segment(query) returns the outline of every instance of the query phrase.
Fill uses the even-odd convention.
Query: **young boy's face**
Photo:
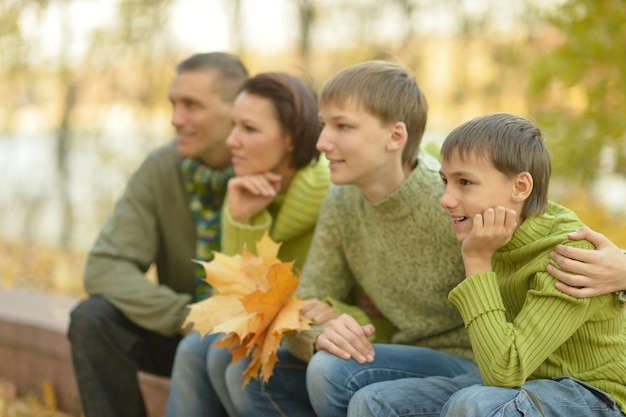
[[[509,177],[495,168],[491,161],[486,158],[478,158],[474,153],[468,153],[462,161],[457,151],[453,151],[450,158],[442,162],[440,174],[444,184],[444,193],[440,200],[441,206],[448,211],[452,219],[455,232],[458,240],[462,242],[472,230],[474,216],[483,213],[486,209],[501,206],[520,210],[519,204],[513,201],[512,196],[515,190],[515,179]]]
[[[319,115],[320,121],[324,126],[317,143],[317,149],[324,153],[329,162],[332,182],[337,185],[346,184],[356,185],[363,190],[384,180],[386,170],[388,170],[391,159],[390,155],[386,148],[386,143],[392,128],[382,123],[379,118],[366,111],[355,99],[348,99],[343,104],[329,103],[320,107]]]

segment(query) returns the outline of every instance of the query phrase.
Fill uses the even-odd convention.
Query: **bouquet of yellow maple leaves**
[[[259,373],[266,383],[269,379],[277,359],[277,351],[285,332],[310,329],[309,322],[299,314],[305,302],[294,295],[300,280],[293,272],[293,262],[281,262],[277,257],[280,244],[273,242],[266,233],[256,245],[257,257],[245,246],[242,255],[229,256],[216,252],[212,261],[208,262],[196,261],[204,267],[206,272],[206,280],[214,289],[214,295],[205,300],[190,305],[190,312],[183,326],[193,323],[193,330],[199,331],[203,335],[210,333],[223,333],[224,337],[216,342],[216,346],[228,348],[232,354],[232,363],[244,357],[250,357],[251,361],[244,373],[244,386],[253,378],[258,377]]]

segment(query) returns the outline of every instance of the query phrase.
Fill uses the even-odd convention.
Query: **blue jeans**
[[[229,395],[233,405],[241,416],[252,416],[259,417],[272,416],[295,417],[315,417],[309,401],[306,389],[306,364],[292,355],[284,349],[278,349],[278,361],[274,367],[274,371],[268,382],[264,383],[261,379],[251,379],[248,385],[242,389],[244,379],[242,375],[249,363],[249,359],[242,359],[228,367],[226,374],[226,379]]]
[[[520,389],[515,389],[486,386],[475,382],[481,378],[475,373],[450,378],[445,377],[411,378],[374,384],[364,388],[355,394],[351,399],[348,410],[348,417],[398,416],[411,417],[544,417],[620,417],[624,416],[612,398],[602,391],[574,379],[568,378],[529,381]]]
[[[221,378],[217,378],[219,371],[214,372],[214,378],[209,380],[209,370],[207,369],[209,352],[213,350],[212,345],[221,335],[217,334],[209,334],[202,337],[197,331],[184,337],[177,348],[171,378],[170,390],[166,415],[170,417],[218,417],[237,416],[230,407],[230,403],[223,403],[218,397],[217,391],[226,391],[224,375],[227,363],[222,370]],[[222,383],[222,387],[217,386]]]
[[[477,366],[473,363],[460,357],[421,347],[389,344],[375,344],[375,359],[373,363],[360,364],[353,360],[345,360],[325,351],[320,351],[313,356],[307,371],[307,385],[310,401],[317,415],[327,417],[345,417],[348,412],[348,405],[357,393],[365,392],[368,388],[391,381],[407,378],[420,379],[432,376],[452,377],[469,374],[473,376],[473,383],[482,383]],[[377,415],[388,415],[382,412]],[[449,398],[450,392],[445,398]]]
[[[553,379],[544,379],[528,381],[519,389],[492,387],[481,385],[471,386],[454,393],[442,410],[441,417],[453,417],[461,415],[471,417],[493,416],[528,417],[540,416],[547,417],[625,417],[619,407],[609,395],[602,391],[581,381],[572,378],[562,377]]]

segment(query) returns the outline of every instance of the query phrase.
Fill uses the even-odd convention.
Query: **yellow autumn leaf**
[[[304,302],[294,295],[299,283],[299,278],[293,273],[293,262],[281,262],[277,257],[280,244],[273,242],[266,233],[256,246],[256,256],[246,247],[241,255],[229,256],[217,252],[212,262],[198,262],[205,267],[207,276],[206,280],[215,290],[215,295],[205,300],[190,305],[190,312],[183,326],[193,323],[193,328],[203,334],[212,333],[224,333],[223,337],[216,342],[216,346],[228,348],[233,356],[233,362],[246,357],[250,358],[250,363],[244,373],[244,386],[253,378],[262,377],[265,382],[272,376],[274,365],[278,359],[277,352],[285,332],[305,330],[310,328],[308,321],[299,314]]]

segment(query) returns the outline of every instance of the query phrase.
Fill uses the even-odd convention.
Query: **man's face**
[[[214,85],[218,80],[218,74],[216,70],[200,70],[196,71],[186,71],[176,75],[172,81],[169,90],[169,99],[173,106],[173,110],[171,122],[176,129],[178,148],[180,156],[198,159],[215,168],[223,168],[229,164],[230,158],[225,142],[232,126],[230,114],[232,104],[223,102],[219,93],[215,91]]]

